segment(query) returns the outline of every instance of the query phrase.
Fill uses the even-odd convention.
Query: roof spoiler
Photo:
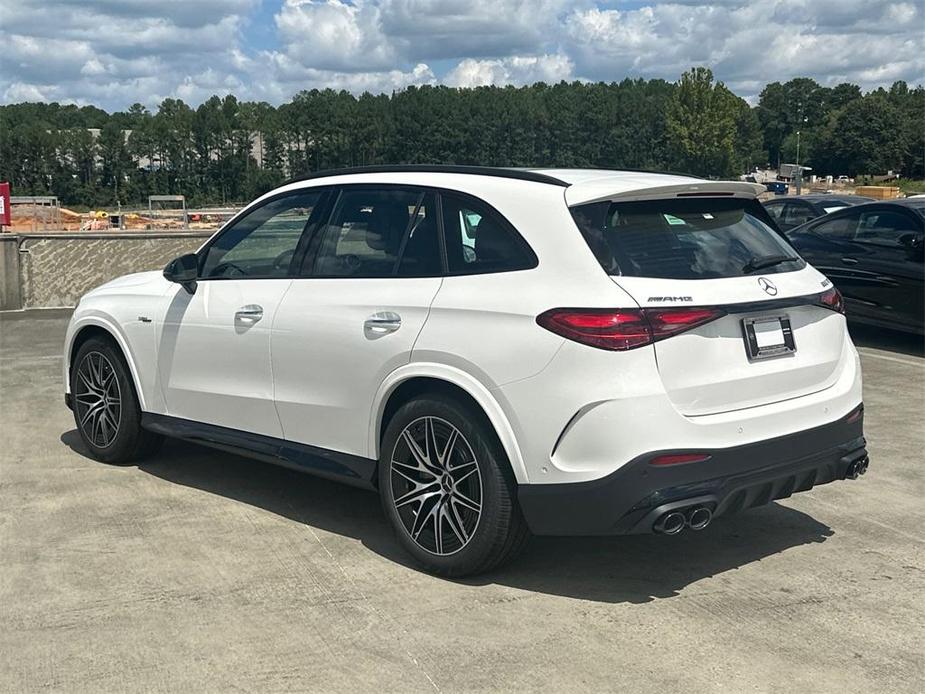
[[[614,181],[598,179],[582,183],[578,183],[565,190],[566,202],[570,207],[583,204],[607,201],[629,201],[697,197],[731,197],[751,200],[767,190],[764,185],[737,181],[708,181],[686,182],[664,186],[635,188],[614,192]]]

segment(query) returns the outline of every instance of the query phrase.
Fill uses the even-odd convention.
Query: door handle
[[[364,323],[364,332],[371,336],[380,336],[397,331],[401,325],[401,318],[397,313],[391,312],[379,312],[367,318]]]
[[[854,265],[858,264],[858,260],[854,258],[850,257],[843,257],[841,260],[844,264],[849,265]]]
[[[235,319],[238,320],[254,323],[258,322],[263,317],[263,307],[255,304],[246,305],[238,309],[235,313]]]

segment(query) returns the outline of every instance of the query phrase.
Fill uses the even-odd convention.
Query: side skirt
[[[166,436],[180,439],[304,472],[366,489],[375,490],[377,461],[345,453],[205,423],[152,413],[142,413],[141,425],[144,429]]]

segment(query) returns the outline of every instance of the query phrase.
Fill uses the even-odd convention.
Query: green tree
[[[740,119],[744,120],[742,102],[721,83],[714,83],[712,71],[704,67],[698,67],[684,73],[669,104],[666,123],[668,142],[675,155],[674,163],[679,169],[698,175],[717,177],[727,176],[739,173],[742,157],[736,147]]]

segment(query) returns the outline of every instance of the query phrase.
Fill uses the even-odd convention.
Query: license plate
[[[748,358],[754,360],[785,355],[795,352],[796,348],[789,318],[785,316],[776,316],[748,319],[742,321],[745,342]]]

